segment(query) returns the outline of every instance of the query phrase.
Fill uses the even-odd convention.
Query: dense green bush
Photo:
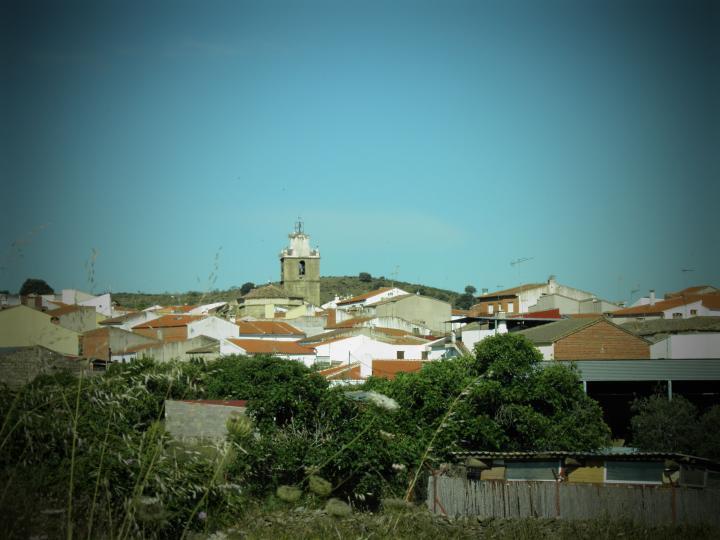
[[[642,450],[686,453],[712,459],[720,459],[720,433],[717,428],[720,422],[720,406],[714,406],[701,416],[698,410],[690,401],[676,393],[671,401],[664,395],[656,395],[637,400],[633,404],[632,409],[635,414],[631,419],[632,437],[632,444]]]

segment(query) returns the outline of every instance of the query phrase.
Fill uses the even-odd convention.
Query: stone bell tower
[[[320,306],[320,257],[319,250],[310,248],[310,237],[303,231],[303,222],[299,219],[295,226],[294,232],[289,234],[289,247],[280,251],[281,271],[281,286],[292,295],[301,297],[307,302],[316,306]]]

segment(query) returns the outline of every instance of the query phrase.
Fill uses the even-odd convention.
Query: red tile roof
[[[392,287],[385,287],[375,290],[359,295],[353,297],[348,299],[337,302],[337,305],[345,305],[360,302],[385,292],[392,290]]]
[[[305,347],[293,341],[281,341],[258,339],[240,339],[230,338],[229,341],[245,350],[249,354],[281,354],[304,355],[314,355],[315,351],[313,348]]]
[[[682,296],[713,293],[719,291],[716,287],[708,285],[700,285],[686,288],[680,291],[667,293],[665,295],[665,299],[669,299],[673,297]]]
[[[321,370],[318,373],[329,380],[357,380],[361,379],[361,371],[359,362],[356,362],[351,364],[344,364]]]
[[[190,323],[204,318],[204,316],[196,315],[182,315],[171,314],[160,317],[157,319],[139,324],[133,327],[133,329],[148,328],[160,328],[179,327],[188,325]]]
[[[546,285],[546,283],[536,283],[532,284],[526,284],[522,285],[512,288],[491,292],[484,294],[477,298],[478,300],[482,301],[485,299],[490,299],[494,298],[498,296],[512,296],[525,291],[542,287]]]
[[[375,377],[380,377],[392,380],[395,378],[398,373],[410,373],[420,371],[427,360],[400,360],[394,359],[386,360],[374,359],[372,362],[372,375]]]
[[[339,322],[337,322],[331,326],[328,322],[327,328],[351,328],[359,325],[364,322],[368,321],[372,319],[372,317],[355,317],[357,318],[352,318]]]
[[[700,301],[703,305],[709,309],[720,309],[720,293],[711,293],[702,295],[690,295],[671,298],[667,300],[658,301],[653,305],[641,305],[614,311],[609,314],[613,317],[635,316],[650,315],[658,315],[669,309],[694,303]]]
[[[60,307],[55,309],[49,310],[46,313],[52,317],[59,317],[67,314],[72,313],[86,309],[95,309],[92,307],[85,306],[71,305],[65,304]]]
[[[240,335],[305,335],[302,331],[285,322],[277,321],[240,321],[236,323],[240,330]]]
[[[534,312],[522,313],[514,315],[510,318],[531,319],[544,319],[549,318],[558,319],[562,318],[560,312],[559,308],[558,308]]]

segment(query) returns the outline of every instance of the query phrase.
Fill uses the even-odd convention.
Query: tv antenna
[[[518,283],[520,282],[519,265],[523,263],[534,259],[534,257],[521,257],[514,260],[510,261],[510,266],[515,267],[517,271],[516,275]]]
[[[514,267],[515,266],[527,261],[532,260],[535,258],[533,257],[523,257],[514,260],[510,262],[510,265]]]

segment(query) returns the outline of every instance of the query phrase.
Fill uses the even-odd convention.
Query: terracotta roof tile
[[[357,317],[338,322],[333,325],[328,324],[326,328],[333,328],[337,329],[342,328],[351,328],[356,326],[364,322],[368,321],[372,319],[372,317]]]
[[[339,366],[334,366],[317,372],[328,380],[361,380],[361,369],[359,361],[351,364],[343,364]]]
[[[280,286],[271,284],[253,289],[243,296],[241,297],[244,299],[252,299],[256,298],[261,299],[284,298],[294,298],[296,297]]]
[[[609,314],[613,317],[652,315],[658,315],[669,309],[694,303],[700,301],[703,305],[709,309],[720,309],[720,293],[709,293],[702,295],[692,295],[673,297],[667,300],[658,301],[653,305],[646,304],[618,310]]]
[[[482,295],[477,298],[478,300],[482,301],[485,299],[489,299],[494,298],[498,296],[512,296],[525,291],[542,287],[548,284],[544,283],[535,283],[533,284],[526,284],[511,288],[488,293]]]
[[[186,315],[169,314],[154,320],[145,322],[134,326],[133,329],[150,328],[163,328],[187,326],[190,323],[204,318],[204,316]]]
[[[68,305],[66,304],[56,309],[48,310],[46,313],[52,317],[57,317],[86,309],[90,309],[94,310],[94,307],[83,306],[75,305]]]
[[[282,354],[305,355],[315,355],[315,349],[303,346],[293,341],[279,341],[259,339],[242,339],[230,338],[228,341],[242,348],[249,354]]]
[[[390,287],[384,287],[382,288],[365,293],[337,302],[337,305],[345,305],[360,302],[368,299],[372,297],[391,290],[394,288]]]
[[[420,371],[427,360],[404,360],[390,359],[386,360],[382,359],[374,359],[372,362],[372,375],[375,377],[379,377],[386,378],[390,380],[394,380],[398,373],[410,373]]]
[[[304,336],[303,332],[288,323],[279,321],[240,321],[236,323],[240,330],[240,335],[295,335]]]

